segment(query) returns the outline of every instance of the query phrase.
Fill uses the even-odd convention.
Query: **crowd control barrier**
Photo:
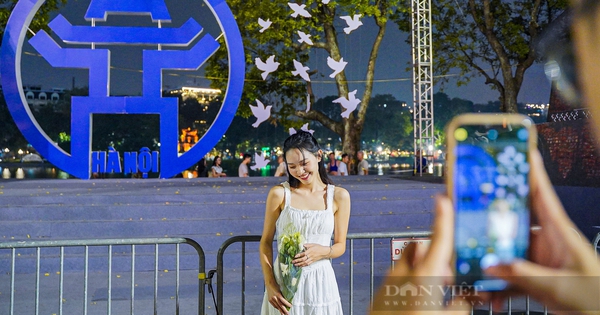
[[[366,311],[376,288],[376,284],[374,280],[376,276],[383,276],[392,265],[390,242],[395,238],[426,238],[432,234],[428,231],[417,232],[375,233],[348,233],[347,238],[347,248],[345,256],[333,260],[334,264],[347,266],[346,272],[335,272],[341,288],[346,288],[341,294],[343,306],[350,315],[354,314],[355,302],[361,302],[359,309],[361,314]],[[225,253],[234,243],[241,246],[232,251],[240,254],[239,268],[241,276],[241,282],[237,286],[240,290],[240,301],[227,300],[227,305],[240,304],[239,314],[245,315],[247,311],[246,307],[250,289],[254,292],[250,298],[262,300],[262,293],[264,289],[262,271],[256,265],[249,273],[247,263],[251,259],[258,263],[258,245],[261,235],[250,235],[246,236],[235,236],[225,241],[219,249],[217,259],[217,308],[220,314],[237,314],[238,311],[225,310],[224,293],[225,278],[230,278],[230,282],[234,282],[233,277],[229,277],[225,271]],[[357,284],[364,284],[365,282],[369,283],[368,288],[357,289]],[[247,280],[250,276],[253,282],[249,284]],[[349,281],[347,285],[340,283],[345,280]],[[355,261],[356,256],[360,256],[360,261]],[[361,261],[366,255],[367,261]],[[253,310],[248,314],[253,314],[257,310]],[[252,252],[252,257],[246,258]],[[355,271],[360,267],[360,273]],[[237,257],[229,260],[237,260]]]
[[[347,250],[345,255],[333,260],[334,266],[343,265],[347,266],[347,274],[337,268],[336,273],[345,314],[365,314],[378,285],[375,280],[381,278],[393,264],[394,248],[394,241],[403,240],[411,240],[418,241],[428,238],[432,234],[428,231],[421,232],[385,233],[349,233]],[[217,314],[254,314],[257,310],[253,309],[248,311],[246,305],[260,305],[264,288],[262,271],[258,265],[258,246],[261,236],[257,235],[232,237],[224,242],[218,252],[217,261]],[[515,312],[523,312],[527,314],[548,314],[548,308],[532,300],[527,296],[520,298],[508,298],[504,307],[508,310],[508,314]],[[479,305],[472,310],[470,314],[493,314],[492,303],[488,305]],[[231,286],[227,288],[228,298],[225,304],[224,295],[225,286],[233,282],[237,283],[240,300],[232,300],[231,296],[236,296],[231,290]],[[597,251],[600,241],[600,232],[595,238],[593,244]],[[239,310],[223,309],[233,304],[239,306]],[[388,256],[388,261],[381,261],[382,254]],[[349,281],[345,290],[342,281]],[[255,299],[254,303],[248,303],[248,298]],[[238,266],[231,269],[232,262]],[[369,285],[366,291],[365,287],[367,280]],[[368,261],[362,262],[366,256]],[[239,245],[232,250],[233,245]],[[227,260],[227,268],[224,266]],[[357,302],[361,304],[356,307]],[[360,255],[355,254],[360,251]],[[250,254],[254,256],[247,257]]]
[[[111,239],[5,242],[0,244],[0,268],[10,268],[0,283],[0,314],[120,314],[155,314],[159,313],[176,314],[204,314],[205,257],[203,249],[193,240],[186,238],[134,238],[130,239]],[[183,295],[186,299],[185,308],[180,304]],[[15,295],[21,295],[16,300]]]

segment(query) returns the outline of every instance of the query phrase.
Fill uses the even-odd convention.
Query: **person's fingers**
[[[272,306],[276,309],[282,314],[287,315],[288,313],[287,309],[284,305],[283,303],[284,301],[287,302],[283,296],[282,297],[280,293],[279,295],[272,296],[271,302]]]
[[[525,260],[520,260],[508,265],[500,265],[491,267],[485,270],[485,274],[502,279],[506,281],[517,290],[522,292],[526,292],[537,298],[544,298],[544,296],[552,296],[551,292],[556,287],[556,277],[563,273],[559,270],[542,266]]]
[[[423,262],[425,269],[429,271],[431,276],[442,276],[451,259],[453,250],[453,242],[454,216],[452,203],[448,197],[440,195],[435,197],[435,215],[430,246],[429,250],[425,255]]]
[[[414,264],[414,257],[416,254],[416,243],[409,243],[403,250],[400,260],[399,260],[394,264],[394,268],[388,273],[388,277],[408,276],[411,272],[413,268]]]

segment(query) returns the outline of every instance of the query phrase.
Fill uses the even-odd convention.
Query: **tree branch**
[[[490,7],[490,0],[483,0],[483,22],[477,20],[481,18],[477,12],[475,2],[474,0],[469,0],[469,5],[471,13],[473,16],[480,29],[485,36],[498,57],[505,80],[511,78],[512,78],[512,71],[509,57],[493,30],[494,26],[494,19]]]
[[[516,86],[520,89],[522,82],[524,78],[525,71],[533,64],[536,58],[536,54],[534,42],[538,34],[539,27],[538,22],[539,11],[541,6],[541,0],[536,0],[533,7],[531,15],[531,20],[528,27],[529,28],[530,38],[529,51],[526,59],[518,64],[515,72],[515,76]]]
[[[378,54],[382,41],[386,31],[386,22],[379,17],[375,17],[376,24],[378,25],[379,29],[372,47],[369,59],[367,68],[365,90],[363,94],[363,97],[359,111],[358,110],[356,125],[360,128],[362,128],[364,121],[366,117],[366,112],[371,98],[373,86],[375,67]]]
[[[329,117],[320,111],[311,109],[308,113],[304,111],[296,111],[295,115],[301,118],[317,121],[327,128],[338,134],[343,134],[344,128],[342,123],[334,120]]]

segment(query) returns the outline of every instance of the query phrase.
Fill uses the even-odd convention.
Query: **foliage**
[[[47,25],[50,21],[50,14],[58,9],[63,5],[67,3],[67,0],[46,0],[34,17],[34,18],[29,26],[29,30],[34,33],[35,33],[41,29],[48,31]],[[0,0],[0,41],[2,40],[4,33],[5,27],[7,24],[11,13],[18,0]],[[32,35],[29,32],[28,35]]]
[[[458,85],[466,84],[475,76],[482,76],[487,84],[500,93],[499,98],[503,112],[517,112],[517,97],[523,81],[524,73],[537,59],[535,43],[541,31],[559,15],[567,6],[567,0],[517,0],[513,1],[491,0],[435,0],[432,4],[432,19],[434,26],[434,49],[435,73],[444,75],[456,70],[460,71]],[[406,24],[403,20],[397,23],[406,31]]]
[[[365,128],[362,134],[362,141],[366,144],[369,149],[375,150],[376,147],[383,144],[384,147],[398,148],[407,150],[411,148],[413,144],[413,122],[412,124],[413,115],[406,103],[395,99],[392,95],[386,94],[384,95],[377,95],[372,98],[367,113],[367,117],[365,123]]]
[[[405,10],[406,6],[399,6],[400,0],[358,0],[333,0],[326,5],[319,0],[302,1],[312,18],[291,18],[288,1],[232,0],[228,2],[241,29],[244,44],[247,68],[246,83],[241,104],[237,114],[243,117],[249,117],[252,113],[247,105],[257,99],[268,105],[274,105],[271,120],[283,125],[284,129],[301,126],[305,121],[316,121],[342,139],[344,151],[353,154],[360,148],[360,136],[364,124],[366,111],[371,97],[375,65],[380,44],[385,32],[388,19],[399,10]],[[369,61],[366,65],[348,64],[349,67],[365,66],[367,70],[366,82],[357,95],[362,101],[357,110],[347,119],[313,107],[309,112],[305,112],[307,94],[313,104],[319,96],[313,94],[312,84],[292,75],[294,68],[292,59],[308,65],[314,50],[323,51],[335,60],[339,60],[342,56],[338,45],[338,36],[353,36],[344,34],[339,27],[343,23],[339,16],[362,14],[361,20],[365,23],[365,19],[373,19],[377,26],[377,36],[364,44],[372,46]],[[207,76],[211,78],[213,87],[224,89],[227,81],[223,78],[227,72],[226,49],[223,44],[207,68]],[[270,74],[266,81],[261,78],[261,71],[255,67],[255,57],[264,61],[271,55],[276,55],[275,61],[280,63],[278,70]],[[334,77],[338,92],[337,97],[347,97],[349,89],[345,71]],[[312,35],[313,46],[298,43],[298,30]],[[259,32],[258,17],[273,22],[269,29],[262,33]],[[313,78],[328,75],[332,72],[328,68],[311,70],[310,74]],[[337,107],[330,103],[325,105]]]
[[[444,131],[446,126],[450,121],[454,117],[461,114],[473,112],[474,110],[474,106],[473,102],[464,99],[456,98],[451,98],[446,94],[442,92],[434,93],[433,100],[435,117],[434,121],[434,125],[435,129],[440,131]]]

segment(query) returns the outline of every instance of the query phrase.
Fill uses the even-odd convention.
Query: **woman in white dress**
[[[308,132],[300,131],[284,141],[284,156],[289,170],[288,181],[271,189],[267,198],[264,228],[260,245],[260,256],[266,291],[264,297],[261,314],[266,315],[290,314],[295,315],[307,314],[318,315],[326,315],[342,314],[342,310],[338,287],[330,259],[339,257],[345,252],[347,231],[350,213],[350,196],[347,190],[334,186],[327,174],[323,159],[323,153],[314,137]],[[284,230],[291,228],[301,234],[304,241],[303,251],[297,254],[291,262],[294,266],[302,268],[297,284],[297,289],[291,302],[287,300],[282,292],[285,285],[282,275],[290,270],[282,270],[277,259],[273,260],[273,241],[277,231],[278,246],[281,246],[281,238]],[[331,245],[331,238],[333,233],[334,239]]]

